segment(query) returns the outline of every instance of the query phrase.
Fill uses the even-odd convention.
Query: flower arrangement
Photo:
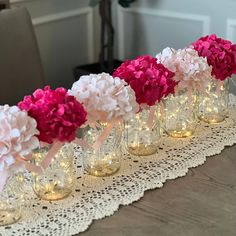
[[[119,147],[121,139],[120,133],[123,122],[130,119],[138,110],[138,105],[136,102],[134,92],[126,82],[116,77],[113,77],[105,72],[100,74],[92,74],[80,77],[78,81],[74,83],[69,93],[77,98],[86,108],[88,115],[87,124],[90,128],[89,132],[83,135],[84,141],[88,143],[89,149],[87,153],[84,149],[84,162],[85,170],[89,173],[96,176],[105,176],[116,172],[119,168],[119,162],[120,158]],[[116,143],[113,149],[110,146]],[[106,150],[110,150],[108,155]],[[114,143],[111,144],[111,138]],[[110,170],[108,173],[106,169]]]
[[[77,101],[75,97],[69,95],[66,89],[62,88],[57,88],[56,90],[52,90],[48,85],[43,89],[38,89],[34,92],[32,96],[25,96],[24,100],[18,103],[20,109],[28,112],[29,116],[33,117],[37,122],[37,128],[39,131],[38,137],[41,142],[41,148],[48,144],[52,144],[52,146],[43,160],[41,164],[41,168],[45,169],[49,166],[52,160],[56,154],[66,142],[75,142],[80,145],[84,145],[76,137],[76,132],[78,128],[86,122],[86,116],[87,114],[83,106]],[[39,168],[36,172],[41,173],[43,169]]]
[[[39,141],[37,137],[38,131],[36,128],[37,124],[35,120],[29,116],[26,112],[20,110],[18,107],[14,106],[11,107],[7,105],[3,105],[5,106],[0,106],[0,158],[0,174],[1,178],[0,183],[0,193],[4,186],[8,173],[9,169],[13,168],[16,170],[25,164],[31,159],[31,152],[39,146]]]
[[[165,66],[170,70],[175,73],[174,80],[179,81],[178,88],[181,89],[187,88],[188,90],[196,89],[200,91],[204,90],[209,83],[211,75],[212,68],[208,64],[206,58],[200,57],[195,50],[191,48],[187,48],[176,50],[172,48],[167,47],[160,53],[156,55],[157,61]]]
[[[119,79],[120,78],[113,77],[106,73],[99,74],[92,74],[81,77],[78,81],[73,84],[72,88],[69,93],[77,98],[85,107],[88,114],[87,119],[87,124],[92,125],[97,122],[109,122],[119,120],[127,120],[131,118],[134,113],[136,113],[138,106],[135,100],[135,96],[133,90],[128,86],[126,82]]]
[[[94,176],[106,176],[116,173],[120,167],[120,158],[122,154],[121,145],[123,132],[125,127],[126,149],[133,155],[144,156],[156,153],[161,135],[161,127],[172,137],[182,138],[192,136],[198,124],[196,113],[199,113],[198,118],[209,123],[218,123],[224,120],[227,114],[228,104],[228,95],[227,78],[236,72],[236,45],[213,34],[200,38],[189,47],[177,50],[167,47],[154,58],[148,55],[139,56],[133,60],[127,60],[116,69],[112,76],[106,73],[85,75],[75,82],[69,92],[64,88],[58,88],[54,90],[47,86],[43,89],[38,89],[31,95],[26,96],[15,106],[4,105],[0,107],[0,194],[7,192],[7,202],[12,191],[4,190],[7,179],[11,172],[17,173],[24,169],[34,172],[34,191],[40,198],[48,200],[56,200],[64,198],[71,193],[74,182],[73,153],[68,149],[60,150],[63,145],[68,142],[74,142],[84,148],[83,169]],[[86,125],[90,126],[90,130],[84,129],[86,133],[81,141],[75,137],[77,129]],[[129,4],[135,0],[120,0],[120,4]],[[53,162],[54,166],[46,170],[55,156],[60,158]],[[178,93],[179,89],[184,89],[183,93]],[[191,93],[194,88],[199,93]],[[177,96],[168,96],[177,92]],[[34,157],[35,163],[30,163]],[[161,103],[159,107],[154,105]]]
[[[23,101],[19,102],[18,105],[20,109],[28,112],[29,116],[33,117],[37,122],[37,128],[39,131],[38,137],[40,141],[45,142],[51,144],[55,141],[66,142],[70,142],[74,140],[76,136],[76,130],[82,125],[86,122],[86,112],[83,106],[77,101],[75,97],[69,95],[66,89],[62,88],[57,88],[56,90],[52,90],[48,85],[43,89],[38,89],[34,92],[32,96],[26,96]]]
[[[175,74],[169,70],[162,65],[157,63],[157,59],[147,55],[144,56],[140,56],[133,60],[127,60],[119,67],[117,69],[113,74],[113,76],[119,77],[127,82],[135,92],[136,100],[140,105],[145,105],[152,106],[156,104],[156,102],[160,102],[162,98],[167,96],[171,93],[174,94],[174,87],[179,83],[172,79]]]
[[[214,78],[222,81],[226,79],[236,72],[236,44],[232,44],[230,41],[219,38],[214,34],[210,35],[208,35],[200,38],[192,44],[193,48],[198,52],[199,56],[206,57],[207,59],[208,64],[212,66],[212,73],[211,73]]]

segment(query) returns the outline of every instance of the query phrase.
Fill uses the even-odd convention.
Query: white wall
[[[70,86],[73,81],[72,67],[94,61],[94,33],[93,10],[88,7],[88,0],[11,0],[11,7],[23,6],[28,8],[32,18],[39,46],[47,83],[54,87],[59,86]]]

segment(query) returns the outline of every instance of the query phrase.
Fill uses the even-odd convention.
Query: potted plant
[[[9,8],[9,0],[0,0],[0,11],[5,9]]]
[[[89,6],[94,7],[98,5],[99,5],[99,12],[101,19],[101,36],[100,49],[99,62],[96,63],[79,66],[77,66],[74,70],[74,75],[76,80],[78,80],[81,75],[93,73],[97,73],[106,72],[111,74],[113,72],[114,68],[118,67],[121,63],[121,61],[115,60],[114,59],[114,29],[112,23],[112,13],[111,8],[112,0],[90,0]],[[118,0],[118,3],[123,7],[129,7],[131,3],[135,2],[137,0]]]

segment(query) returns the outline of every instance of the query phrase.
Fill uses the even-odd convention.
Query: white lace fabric
[[[122,165],[120,171],[116,174],[112,176],[103,178],[90,176],[83,173],[81,149],[75,146],[76,153],[75,162],[78,170],[77,175],[77,182],[75,190],[70,197],[60,201],[50,202],[39,200],[33,193],[29,182],[27,188],[28,192],[27,197],[27,205],[20,221],[12,225],[4,227],[0,227],[0,236],[6,236],[10,235],[19,236],[65,236],[77,234],[86,230],[93,221],[114,214],[118,209],[120,205],[127,205],[143,197],[145,191],[150,189],[161,188],[166,180],[173,179],[186,175],[189,168],[195,167],[201,165],[206,161],[206,157],[212,156],[221,152],[225,146],[231,146],[236,143],[236,96],[230,94],[230,108],[229,115],[223,123],[212,125],[200,122],[198,127],[194,136],[186,139],[176,139],[167,137],[163,137],[158,153],[151,156],[141,157],[135,157],[124,151]]]

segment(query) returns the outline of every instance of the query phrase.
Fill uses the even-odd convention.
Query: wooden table
[[[235,146],[227,148],[219,155],[207,159],[207,162],[203,165],[193,169],[188,172],[187,176],[166,182],[163,188],[146,192],[144,197],[139,201],[128,206],[123,206],[112,216],[101,220],[95,221],[87,231],[81,234],[81,236],[176,236],[236,236],[236,144]]]

